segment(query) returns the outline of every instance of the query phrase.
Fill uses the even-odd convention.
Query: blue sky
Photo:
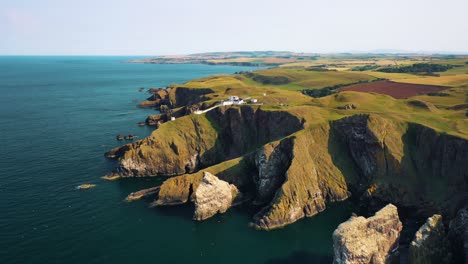
[[[305,0],[240,0],[232,1],[210,0],[132,0],[75,0],[0,0],[0,54],[7,55],[25,54],[36,55],[144,55],[183,54],[210,51],[265,50],[285,50],[305,52],[324,52],[369,51],[381,49],[416,51],[439,51],[468,52],[468,1],[464,0],[396,0],[390,1],[368,0],[325,0],[321,1]]]

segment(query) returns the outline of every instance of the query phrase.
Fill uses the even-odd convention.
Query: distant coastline
[[[149,57],[149,58],[136,59],[127,61],[129,63],[167,64],[196,64],[219,65],[244,66],[252,66],[256,67],[269,66],[278,66],[283,64],[316,60],[319,56],[317,54],[309,53],[297,53],[286,51],[254,51],[250,52],[246,51],[242,51],[238,52],[220,52],[204,53],[185,55],[173,55]]]

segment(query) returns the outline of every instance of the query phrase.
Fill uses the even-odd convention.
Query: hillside
[[[152,204],[156,206],[170,205],[190,202],[202,179],[204,171],[214,174],[221,180],[234,185],[240,191],[234,200],[257,208],[251,224],[259,229],[271,229],[290,224],[304,217],[310,217],[326,209],[328,203],[351,199],[361,205],[374,206],[390,202],[402,208],[412,208],[413,215],[424,216],[442,212],[449,220],[466,201],[468,169],[464,163],[468,160],[468,128],[466,98],[468,84],[464,75],[424,76],[402,77],[401,73],[320,70],[301,68],[276,68],[230,75],[219,75],[193,80],[180,85],[174,84],[164,90],[158,90],[158,99],[150,98],[151,104],[165,112],[148,118],[147,124],[159,123],[150,137],[111,150],[106,156],[118,159],[119,164],[113,174],[119,177],[172,176],[161,185]],[[382,86],[382,82],[374,82],[383,75],[395,83],[435,84],[444,86],[435,93],[428,90],[400,97],[368,92],[331,90],[331,95],[315,98],[300,92],[306,90],[323,89],[327,87],[354,87],[355,82]],[[218,105],[232,95],[246,99],[247,104],[219,106],[203,114],[194,114],[196,109],[206,109]],[[404,89],[420,89],[418,85],[406,85]]]

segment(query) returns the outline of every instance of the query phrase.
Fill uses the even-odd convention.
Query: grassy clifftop
[[[452,215],[466,200],[468,170],[464,163],[468,158],[467,79],[457,71],[452,74],[438,77],[374,72],[335,71],[300,68],[287,68],[283,67],[233,75],[219,75],[193,80],[180,85],[172,85],[168,95],[173,112],[179,113],[176,120],[164,123],[147,138],[112,151],[120,159],[116,173],[122,176],[175,176],[163,182],[154,205],[176,204],[189,202],[201,179],[203,171],[207,171],[238,187],[243,197],[251,197],[250,204],[260,208],[251,221],[256,227],[264,229],[277,228],[314,215],[326,209],[327,203],[339,201],[353,197],[364,203],[391,202],[422,214],[437,213]],[[360,81],[370,81],[383,77],[398,82],[445,85],[444,90],[434,94],[418,94],[409,98],[397,99],[385,94],[351,91],[339,92],[320,98],[313,98],[296,91],[303,89],[318,89],[335,85],[345,85]],[[185,108],[205,108],[215,105],[233,95],[259,100],[252,104],[219,107],[200,116],[179,109]]]

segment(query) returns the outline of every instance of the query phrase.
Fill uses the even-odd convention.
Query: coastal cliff
[[[417,124],[398,121],[371,114],[355,115],[314,126],[304,127],[305,121],[290,113],[283,111],[264,111],[257,107],[244,106],[217,109],[204,115],[191,115],[163,125],[148,138],[122,147],[115,153],[120,153],[118,173],[125,177],[166,175],[181,175],[167,180],[161,186],[155,205],[169,205],[189,202],[200,183],[203,174],[197,171],[204,170],[214,173],[224,180],[240,189],[246,189],[254,197],[253,204],[264,205],[253,218],[253,224],[256,228],[265,229],[277,228],[294,222],[304,217],[310,217],[324,210],[327,202],[341,201],[353,196],[370,205],[390,202],[406,208],[414,208],[416,213],[422,215],[439,212],[452,216],[466,198],[468,169],[464,163],[468,158],[468,140],[437,132],[433,129]],[[244,165],[233,169],[230,159],[239,157]]]
[[[163,184],[129,194],[128,201],[141,198],[152,199],[151,207],[191,204],[186,208],[193,208],[193,220],[202,221],[225,212],[231,207],[239,204],[251,214],[250,226],[257,229],[268,230],[284,227],[306,217],[313,217],[340,201],[349,200],[356,213],[369,218],[354,217],[345,225],[357,228],[342,228],[339,236],[345,239],[359,234],[366,245],[355,247],[346,239],[335,245],[342,249],[365,249],[352,256],[346,253],[335,259],[338,263],[388,262],[387,255],[395,249],[402,223],[405,227],[402,234],[401,257],[408,259],[406,253],[410,252],[412,262],[422,263],[445,254],[436,249],[440,237],[446,237],[442,229],[451,223],[447,237],[451,243],[444,243],[443,251],[453,255],[443,260],[459,260],[463,256],[465,237],[463,206],[467,204],[468,182],[468,123],[462,100],[466,87],[447,88],[443,94],[425,94],[422,90],[407,98],[395,97],[390,93],[377,94],[335,89],[354,82],[372,82],[376,78],[344,72],[315,71],[316,69],[288,69],[274,68],[253,73],[241,72],[231,75],[216,75],[189,81],[181,85],[171,85],[163,89],[151,89],[152,96],[139,106],[153,107],[161,113],[147,117],[145,123],[156,128],[149,137],[111,150],[105,156],[117,160],[117,167],[107,179],[127,177],[165,177]],[[425,224],[414,237],[415,224],[433,215],[441,215],[446,222],[438,221],[436,226]],[[386,207],[373,217],[369,217],[389,203],[399,207],[401,222],[394,206]],[[304,86],[320,96],[312,98],[305,93]],[[376,244],[366,240],[368,235],[380,237]],[[326,79],[329,86],[319,82]]]
[[[268,142],[288,135],[302,128],[301,120],[292,114],[282,111],[264,111],[258,108],[248,107],[238,108],[219,108],[205,115],[191,115],[180,118],[175,122],[166,122],[148,138],[118,148],[111,151],[113,157],[119,157],[119,166],[115,171],[121,176],[127,177],[132,176],[154,176],[158,175],[171,176],[192,173],[231,158],[236,158]]]

